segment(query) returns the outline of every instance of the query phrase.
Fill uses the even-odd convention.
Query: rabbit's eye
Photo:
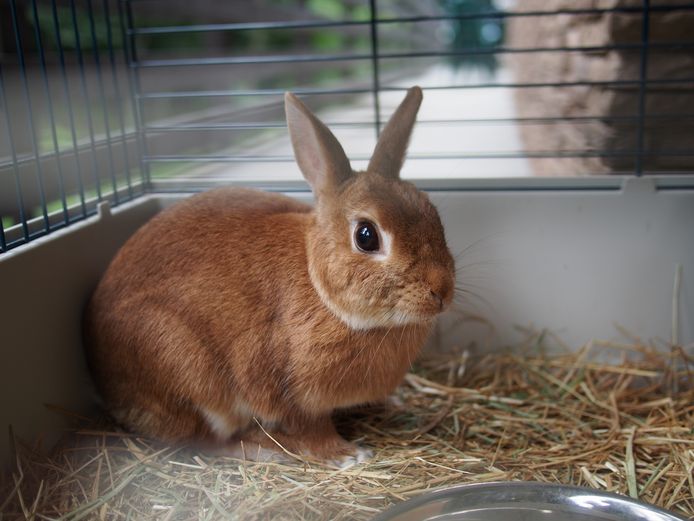
[[[361,251],[370,253],[379,251],[380,243],[376,227],[373,223],[366,221],[361,221],[356,225],[354,240],[357,247]]]

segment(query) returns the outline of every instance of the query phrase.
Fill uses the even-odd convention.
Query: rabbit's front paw
[[[330,460],[329,463],[341,469],[346,469],[369,460],[373,455],[373,451],[369,449],[357,446],[352,454],[349,454]]]

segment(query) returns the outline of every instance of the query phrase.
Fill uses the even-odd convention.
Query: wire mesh
[[[8,0],[0,4],[0,176],[0,250],[6,251],[94,214],[99,202],[106,200],[115,205],[131,199],[144,192],[144,183],[138,177],[140,155],[134,143],[136,131],[133,118],[126,116],[135,98],[129,88],[123,88],[129,76],[127,59],[116,52],[123,45],[120,24],[125,28],[116,0]]]
[[[93,214],[100,200],[116,205],[148,192],[199,186],[209,180],[247,182],[264,179],[269,186],[299,177],[284,127],[282,96],[287,89],[301,95],[339,136],[356,168],[366,163],[380,129],[402,92],[416,81],[425,89],[425,101],[404,175],[411,177],[626,174],[691,173],[694,169],[694,112],[694,41],[688,29],[694,21],[694,2],[635,0],[581,2],[525,0],[419,1],[377,0],[266,2],[189,3],[158,0],[9,0],[0,6],[3,32],[0,65],[0,248],[2,252]]]

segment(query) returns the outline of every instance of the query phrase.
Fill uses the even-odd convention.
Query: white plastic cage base
[[[644,339],[660,339],[664,346],[673,339],[691,352],[694,339],[694,185],[650,178],[625,178],[621,189],[605,189],[618,181],[571,180],[572,189],[564,189],[554,180],[549,190],[543,180],[529,179],[511,184],[505,179],[481,184],[475,180],[436,184],[430,194],[442,216],[449,244],[461,268],[459,283],[479,296],[470,296],[462,311],[485,317],[489,324],[462,322],[454,312],[443,319],[432,339],[441,349],[453,349],[475,344],[480,350],[513,345],[522,337],[516,326],[550,330],[575,349],[592,339],[609,339],[621,336],[615,324]],[[85,365],[81,341],[81,314],[87,298],[120,244],[159,210],[186,195],[149,195],[70,227],[0,256],[0,314],[2,318],[0,358],[0,424],[27,441],[42,436],[49,443],[61,434],[66,417],[46,405],[77,412],[88,411],[96,401]],[[7,461],[9,446],[8,436],[0,436],[0,461]],[[308,200],[311,194],[300,190],[293,195]]]

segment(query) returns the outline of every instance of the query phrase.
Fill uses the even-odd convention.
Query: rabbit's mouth
[[[401,325],[411,323],[424,323],[432,321],[440,314],[447,309],[449,304],[436,295],[432,295],[430,299],[427,299],[417,305],[408,305],[407,307],[398,309],[394,316],[398,317],[398,321],[397,325]]]
[[[434,313],[422,312],[422,310],[414,309],[405,309],[397,307],[380,314],[379,321],[381,323],[381,327],[400,326],[416,324],[424,324],[429,322],[435,318],[438,313]]]

